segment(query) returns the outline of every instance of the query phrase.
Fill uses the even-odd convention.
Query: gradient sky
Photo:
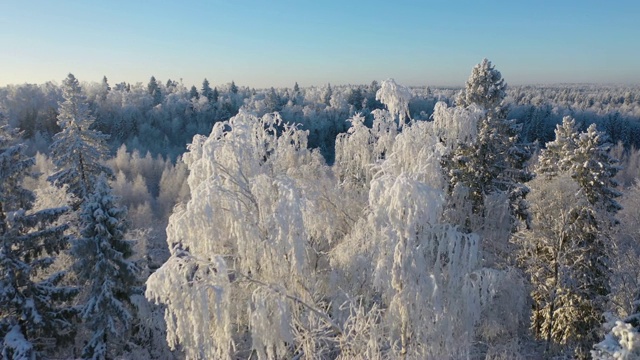
[[[59,82],[70,72],[82,81],[100,81],[105,74],[111,82],[148,82],[151,75],[162,81],[183,79],[184,85],[200,84],[206,76],[214,85],[234,80],[239,85],[258,87],[291,87],[296,80],[301,86],[332,84],[363,84],[392,77],[404,85],[463,85],[474,65],[486,57],[492,61],[510,84],[528,84],[572,82],[640,84],[640,1],[571,0],[539,1],[375,1],[323,0],[271,1],[267,0],[181,1],[102,0],[98,1],[0,0],[0,84],[42,83],[51,80]]]

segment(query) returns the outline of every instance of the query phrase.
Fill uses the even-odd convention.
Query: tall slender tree
[[[524,200],[528,191],[524,183],[532,179],[532,174],[525,169],[525,163],[531,155],[518,141],[518,128],[514,120],[506,120],[506,108],[503,103],[505,96],[506,84],[499,71],[492,66],[490,61],[484,59],[481,63],[475,66],[465,88],[458,97],[457,104],[463,107],[478,107],[486,112],[479,122],[477,135],[471,143],[459,142],[452,152],[443,160],[443,165],[450,184],[451,191],[459,184],[469,189],[469,199],[472,203],[473,213],[484,216],[484,201],[487,195],[497,192],[508,193],[512,217],[528,222],[527,204]]]
[[[90,112],[78,81],[73,75],[69,74],[62,84],[64,101],[59,106],[58,124],[62,130],[54,136],[54,141],[50,147],[52,159],[58,170],[49,177],[50,181],[59,186],[68,184],[68,191],[76,197],[78,204],[86,196],[93,191],[93,185],[97,176],[103,173],[110,177],[112,173],[111,169],[101,163],[108,152],[106,145],[106,140],[109,136],[91,128],[95,120]]]
[[[622,208],[615,200],[620,194],[615,188],[616,161],[607,152],[608,147],[602,140],[602,134],[596,131],[595,124],[578,135],[573,118],[565,117],[562,124],[557,126],[555,139],[541,153],[537,170],[539,178],[534,183],[534,193],[531,199],[534,222],[531,230],[520,233],[521,255],[525,269],[531,278],[534,307],[531,326],[535,335],[546,341],[550,350],[555,343],[573,348],[576,357],[586,358],[597,339],[597,331],[601,324],[607,296],[610,292],[609,279],[609,256],[612,247],[611,228],[616,223],[615,214]]]
[[[46,209],[34,212],[30,211],[34,197],[33,193],[23,188],[21,184],[29,168],[34,162],[32,158],[25,158],[22,145],[10,145],[10,138],[4,128],[0,128],[0,351],[3,359],[34,359],[45,350],[47,345],[54,347],[74,332],[70,319],[74,313],[73,309],[62,306],[61,302],[70,300],[78,291],[73,288],[59,286],[66,272],[49,273],[48,269],[59,252],[67,246],[68,238],[64,233],[68,225],[53,225],[60,215],[66,212],[67,208]]]
[[[83,358],[103,359],[118,355],[118,347],[122,351],[122,346],[113,346],[124,340],[125,330],[130,328],[133,316],[130,310],[130,296],[138,290],[138,269],[134,262],[127,260],[133,254],[132,241],[125,239],[126,223],[126,209],[117,206],[105,177],[101,175],[97,180],[94,191],[83,205],[81,217],[82,225],[81,237],[72,248],[72,252],[77,259],[75,269],[80,280],[86,283],[88,291],[88,298],[81,311],[82,318],[91,332],[91,338],[83,350]]]

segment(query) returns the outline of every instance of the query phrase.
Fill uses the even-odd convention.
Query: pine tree
[[[502,104],[506,94],[507,85],[504,81],[500,72],[494,67],[490,61],[485,58],[482,62],[474,67],[470,76],[466,83],[465,89],[457,96],[456,103],[457,106],[467,107],[474,104],[483,108],[488,111],[488,116],[495,117],[506,117],[506,109]]]
[[[519,257],[525,270],[529,274],[532,287],[533,310],[531,316],[531,329],[537,337],[547,342],[547,351],[553,350],[556,344],[575,349],[575,356],[584,356],[596,339],[595,332],[600,325],[604,302],[604,297],[608,292],[606,252],[606,245],[598,229],[598,214],[578,185],[566,172],[551,179],[540,177],[531,182],[532,192],[528,199],[531,205],[532,225],[530,230],[523,230],[515,236],[521,248]]]
[[[4,127],[0,131],[0,349],[3,359],[33,359],[48,346],[57,346],[73,334],[74,329],[69,319],[74,315],[73,309],[60,306],[61,302],[68,301],[77,294],[77,289],[59,286],[65,272],[48,273],[48,268],[53,262],[57,254],[67,246],[68,240],[64,233],[68,225],[52,225],[68,208],[47,209],[35,212],[29,212],[34,198],[33,194],[20,186],[34,160],[23,155],[23,145],[9,145],[10,137]]]
[[[489,61],[485,59],[482,63],[475,66],[465,88],[457,100],[458,106],[469,107],[479,107],[486,112],[478,123],[477,137],[471,143],[459,142],[455,148],[443,161],[443,167],[449,180],[450,193],[458,184],[468,188],[473,211],[477,215],[484,216],[484,200],[488,194],[500,191],[508,194],[512,216],[520,220],[528,221],[527,205],[524,200],[529,189],[523,184],[532,179],[532,174],[525,169],[525,163],[531,155],[518,141],[518,127],[514,120],[506,120],[506,109],[503,105],[506,85],[499,71],[495,70]]]
[[[593,124],[588,127],[587,131],[580,134],[577,140],[577,147],[574,152],[571,160],[573,164],[572,169],[572,176],[584,190],[586,195],[590,202],[600,210],[604,210],[608,214],[614,215],[623,207],[614,199],[618,197],[622,194],[615,188],[619,185],[614,178],[620,168],[617,166],[618,160],[609,155],[610,145],[603,141],[604,134],[596,130],[596,125]]]
[[[534,224],[531,232],[524,232],[521,241],[525,269],[531,276],[534,310],[532,314],[532,328],[537,336],[547,341],[549,348],[553,343],[574,347],[576,357],[586,357],[597,338],[596,332],[600,325],[605,308],[606,296],[609,292],[609,255],[611,250],[611,227],[616,223],[615,214],[622,208],[615,199],[621,194],[615,189],[616,183],[613,178],[617,171],[616,160],[609,155],[607,145],[603,143],[602,136],[593,125],[578,135],[573,118],[565,117],[562,124],[556,127],[556,140],[547,144],[547,149],[542,150],[537,170],[539,177],[537,188],[531,199]]]
[[[234,94],[237,94],[239,89],[238,88],[235,83],[236,82],[232,81],[229,88],[229,91]]]
[[[124,236],[126,229],[126,209],[117,207],[105,177],[99,176],[94,191],[83,205],[81,217],[82,225],[81,237],[72,248],[72,253],[78,259],[74,267],[80,280],[87,283],[88,296],[81,313],[83,320],[92,333],[91,338],[83,350],[83,358],[104,359],[117,353],[117,348],[112,345],[125,339],[123,330],[129,329],[133,316],[129,309],[130,296],[136,292],[138,284],[137,277],[138,269],[136,265],[127,259],[133,254],[132,241],[126,240]]]
[[[575,120],[568,116],[563,119],[563,123],[555,128],[556,139],[546,145],[546,149],[541,152],[537,172],[543,174],[548,178],[555,176],[561,172],[569,172],[571,176],[581,187],[592,205],[597,206],[601,210],[613,216],[622,208],[615,199],[622,194],[615,188],[619,185],[614,178],[619,170],[618,161],[609,154],[610,144],[606,142],[604,133],[597,131],[595,124],[590,125],[585,132],[578,134],[576,129]]]
[[[91,128],[95,120],[88,108],[85,97],[82,93],[78,80],[70,73],[63,83],[63,96],[65,101],[59,104],[58,124],[62,130],[54,136],[54,141],[50,147],[51,151],[51,156],[58,170],[49,177],[49,181],[59,186],[68,185],[68,191],[74,195],[79,202],[92,191],[95,178],[103,173],[112,177],[112,171],[101,163],[108,152],[105,142],[109,136]]]

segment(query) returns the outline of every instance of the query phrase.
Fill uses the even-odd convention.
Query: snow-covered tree
[[[555,350],[552,345],[557,344],[576,349],[576,355],[583,356],[588,352],[596,337],[595,331],[599,328],[601,315],[604,309],[605,297],[608,293],[606,247],[598,229],[598,213],[580,190],[580,186],[565,173],[549,180],[541,176],[530,182],[532,191],[528,199],[532,216],[531,230],[523,230],[517,234],[516,240],[521,246],[520,258],[524,269],[529,274],[532,287],[531,294],[534,304],[531,319],[531,329],[537,337],[547,342],[547,350]]]
[[[63,301],[68,301],[77,293],[77,289],[59,286],[65,272],[48,273],[48,269],[57,254],[67,246],[68,240],[64,233],[68,225],[51,225],[69,209],[63,207],[46,209],[34,212],[30,210],[34,197],[32,193],[22,188],[21,183],[33,161],[22,154],[23,146],[10,144],[11,140],[4,128],[0,128],[0,346],[3,359],[35,359],[37,354],[58,346],[59,342],[71,336],[74,330],[70,320],[74,313],[73,309],[61,306]]]
[[[617,182],[614,178],[618,171],[618,160],[609,155],[610,144],[603,141],[604,133],[597,131],[595,124],[591,124],[587,130],[579,135],[577,141],[576,148],[571,159],[573,166],[571,170],[572,176],[578,183],[584,191],[591,204],[595,205],[599,211],[603,211],[614,216],[621,208],[620,204],[615,199],[622,194],[615,188],[618,186]],[[611,219],[613,223],[616,220]]]
[[[265,94],[264,105],[267,112],[271,112],[280,111],[281,109],[281,100],[280,96],[276,93],[275,89],[273,87],[268,90],[269,91]]]
[[[209,138],[195,137],[184,160],[189,166],[190,202],[175,209],[167,229],[172,257],[148,279],[146,296],[167,305],[167,339],[171,347],[181,346],[190,358],[217,358],[257,356],[261,359],[290,358],[417,358],[468,357],[474,351],[475,327],[493,305],[498,284],[508,278],[506,272],[481,268],[480,238],[475,234],[461,232],[456,226],[441,222],[445,196],[439,161],[445,150],[428,122],[408,124],[399,136],[394,118],[386,111],[380,111],[373,130],[365,128],[361,115],[352,117],[353,130],[340,140],[335,174],[318,159],[318,154],[306,149],[306,133],[283,123],[277,115],[271,114],[258,118],[243,111],[227,122],[216,124]],[[360,192],[356,206],[350,193],[358,185]],[[513,328],[493,323],[491,329]]]
[[[594,345],[594,349],[591,352],[592,359],[597,360],[634,360],[640,358],[640,334],[636,328],[630,324],[619,320],[608,322],[606,325],[610,330],[606,335],[604,340]]]
[[[198,100],[200,95],[199,94],[197,88],[194,86],[193,85],[190,89],[189,94],[190,99],[194,99]]]
[[[604,133],[597,131],[595,124],[590,125],[585,132],[578,133],[575,124],[575,120],[570,117],[565,117],[562,124],[557,126],[555,140],[547,144],[547,148],[541,152],[536,171],[549,178],[561,172],[568,172],[571,176],[581,187],[592,205],[597,206],[601,210],[613,216],[622,208],[615,199],[622,194],[616,189],[618,185],[615,177],[619,169],[617,160],[609,154],[610,144],[604,141]]]
[[[572,157],[577,147],[578,137],[578,131],[574,119],[569,116],[564,116],[562,124],[557,125],[555,132],[555,140],[547,143],[545,148],[541,151],[536,169],[537,173],[548,178],[558,175],[559,172],[566,172],[570,170],[572,166]]]
[[[327,84],[326,88],[324,88],[322,95],[322,101],[325,105],[330,106],[331,102],[331,99],[333,95],[333,91],[330,84]]]
[[[459,139],[452,152],[444,158],[443,165],[450,184],[449,191],[453,192],[456,188],[462,186],[468,190],[468,198],[471,202],[473,213],[484,218],[485,212],[484,202],[487,195],[498,192],[507,193],[512,217],[512,224],[516,224],[516,220],[528,221],[527,206],[524,200],[529,189],[523,184],[532,178],[532,174],[524,168],[530,154],[518,141],[518,127],[514,120],[507,120],[502,104],[505,94],[506,85],[499,72],[486,59],[474,68],[465,88],[458,98],[458,106],[467,107],[478,107],[486,112],[477,123],[478,128],[476,137],[470,140]],[[459,224],[467,227],[469,224]]]
[[[109,137],[91,128],[94,119],[90,112],[78,81],[73,75],[69,74],[63,82],[63,90],[64,102],[59,104],[58,124],[62,130],[54,136],[54,141],[51,146],[51,156],[57,168],[57,172],[50,176],[49,180],[59,186],[67,184],[69,193],[73,193],[79,203],[86,196],[93,191],[93,185],[100,174],[111,176],[112,172],[109,168],[101,163],[108,152],[105,141]]]
[[[154,76],[152,76],[147,86],[147,90],[150,95],[152,96],[153,100],[153,105],[157,105],[161,103],[163,98],[162,97],[162,91],[159,84]]]
[[[203,81],[201,91],[201,95],[206,98],[208,99],[209,103],[211,103],[216,101],[218,100],[213,98],[213,90],[211,89],[209,81],[205,78]]]
[[[138,267],[128,259],[133,253],[132,241],[125,239],[126,223],[126,209],[118,207],[105,177],[101,176],[97,179],[94,192],[88,196],[82,207],[81,220],[81,235],[71,250],[77,261],[74,267],[79,279],[87,287],[86,300],[81,312],[83,321],[91,332],[91,337],[83,350],[83,358],[100,359],[110,358],[117,355],[123,350],[121,344],[126,341],[126,335],[132,322],[131,303],[130,297],[137,291],[138,281]]]
[[[233,94],[237,94],[239,90],[237,86],[234,81],[232,81],[229,86],[229,92]]]
[[[504,81],[500,72],[493,66],[491,62],[485,58],[482,62],[474,67],[470,76],[466,83],[465,87],[456,99],[456,106],[467,107],[474,104],[483,108],[488,112],[488,116],[501,118],[506,117],[505,109],[503,105],[503,101],[506,96],[507,85]]]
[[[172,256],[161,268],[151,275],[147,283],[147,297],[166,304],[167,339],[171,347],[182,346],[189,358],[226,358],[231,356],[248,357],[252,348],[260,358],[291,357],[298,351],[310,354],[318,352],[319,339],[309,338],[308,330],[335,333],[338,329],[322,308],[322,286],[328,274],[322,271],[323,263],[320,256],[322,243],[305,224],[312,223],[318,208],[312,208],[308,198],[315,195],[318,190],[298,181],[299,177],[323,178],[325,169],[318,154],[307,149],[306,133],[293,126],[284,124],[278,115],[268,114],[259,119],[243,111],[227,122],[216,123],[209,138],[195,137],[185,160],[190,169],[189,182],[192,198],[185,206],[177,209],[171,217],[167,232]],[[318,269],[313,271],[310,261],[315,262]],[[250,345],[243,343],[251,339]],[[306,175],[309,170],[314,176]]]
[[[477,234],[463,232],[456,226],[442,221],[445,202],[445,182],[441,175],[440,160],[446,151],[431,123],[415,122],[403,128],[389,147],[385,158],[371,164],[374,175],[369,185],[368,204],[350,233],[331,252],[332,268],[335,272],[333,288],[338,289],[333,296],[334,302],[348,304],[342,312],[336,310],[334,317],[344,328],[344,334],[340,338],[343,358],[464,358],[473,353],[476,336],[482,336],[486,342],[490,335],[476,330],[487,308],[501,306],[494,302],[492,295],[501,281],[505,281],[509,276],[507,272],[481,268],[481,240]],[[484,323],[496,335],[515,328],[507,321],[490,324]],[[512,319],[518,319],[522,310],[514,311],[519,305],[510,302]]]
[[[535,190],[530,200],[534,223],[531,231],[524,231],[518,241],[522,247],[525,271],[530,274],[533,287],[532,294],[535,305],[532,315],[532,328],[537,336],[547,341],[549,347],[553,343],[575,348],[576,356],[585,357],[597,338],[596,334],[605,308],[606,297],[609,293],[610,257],[614,247],[611,231],[612,225],[616,223],[614,216],[621,207],[615,199],[621,194],[615,189],[616,184],[613,178],[617,171],[616,162],[608,153],[608,148],[593,125],[578,135],[573,118],[565,117],[562,124],[557,126],[555,139],[541,152],[537,170],[539,178],[530,184]]]
[[[376,93],[376,99],[385,105],[386,105],[393,118],[397,119],[399,126],[403,126],[406,122],[411,120],[408,105],[412,97],[410,90],[407,87],[397,84],[394,79],[389,79],[382,82],[380,89]]]

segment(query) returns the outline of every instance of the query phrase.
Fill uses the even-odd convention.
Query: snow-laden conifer
[[[77,260],[74,266],[79,279],[87,288],[86,299],[81,312],[82,318],[92,336],[83,350],[83,358],[100,359],[110,358],[122,351],[122,345],[133,318],[131,311],[130,297],[136,292],[138,283],[138,267],[128,259],[132,254],[132,241],[125,239],[126,223],[126,209],[117,206],[105,177],[101,176],[97,179],[94,192],[87,197],[82,207],[80,237],[73,246],[72,251]]]
[[[76,197],[79,203],[83,198],[93,191],[93,185],[99,175],[103,173],[111,177],[111,170],[101,163],[108,151],[105,142],[108,136],[92,128],[94,119],[90,112],[85,97],[82,93],[78,80],[70,73],[62,85],[64,101],[59,104],[58,124],[62,130],[54,136],[54,141],[50,146],[52,158],[58,170],[48,178],[56,185],[68,184],[68,191]]]
[[[580,134],[577,140],[576,149],[571,160],[573,164],[572,170],[572,176],[583,189],[591,204],[594,204],[597,208],[609,214],[614,215],[622,208],[616,200],[621,194],[616,188],[618,184],[614,178],[620,168],[617,166],[618,160],[609,155],[610,144],[606,143],[603,138],[605,134],[596,130],[596,124],[591,124],[586,131]]]
[[[534,307],[532,314],[532,329],[537,336],[547,342],[547,347],[550,351],[556,343],[575,350],[576,357],[586,357],[595,341],[610,290],[609,279],[611,265],[609,257],[614,246],[611,234],[612,227],[616,222],[614,215],[621,207],[614,199],[621,194],[615,189],[616,183],[613,177],[617,171],[616,161],[608,153],[608,148],[593,124],[586,132],[577,133],[574,119],[565,116],[562,124],[557,126],[555,139],[541,153],[537,169],[539,178],[532,182],[531,212],[533,217],[533,224],[530,231],[523,231],[516,239],[522,247],[521,257],[525,269],[531,278]]]
[[[529,189],[523,184],[532,178],[532,174],[524,168],[530,154],[518,141],[518,127],[515,121],[506,119],[506,108],[503,103],[506,85],[500,73],[485,59],[473,69],[465,88],[458,98],[457,105],[464,107],[478,107],[486,112],[477,123],[477,132],[473,139],[458,139],[454,149],[443,159],[443,165],[450,184],[449,189],[450,193],[461,186],[468,189],[468,198],[471,202],[473,213],[480,216],[485,216],[485,208],[484,204],[486,196],[496,192],[507,193],[514,225],[518,219],[526,223],[528,219],[527,207],[525,199]],[[443,115],[441,111],[433,116]],[[468,227],[470,224],[459,224]]]
[[[545,148],[541,151],[536,169],[537,173],[548,178],[558,175],[558,173],[564,171],[569,171],[572,165],[571,160],[577,147],[578,137],[578,133],[575,120],[569,116],[565,116],[561,124],[557,125],[555,131],[555,139],[547,143]]]
[[[592,345],[599,325],[604,303],[604,296],[608,293],[606,247],[598,228],[598,215],[577,183],[565,174],[547,180],[542,176],[530,183],[532,190],[529,200],[531,205],[532,225],[530,230],[524,230],[516,235],[517,242],[522,246],[520,256],[524,269],[529,274],[532,287],[531,294],[534,304],[531,319],[531,329],[537,337],[547,342],[547,351],[558,350],[557,344],[577,349],[577,354],[584,354]]]
[[[74,329],[69,319],[74,313],[73,309],[62,306],[61,302],[70,300],[78,291],[73,288],[58,286],[66,273],[62,272],[50,273],[47,269],[54,261],[56,255],[68,245],[68,238],[64,235],[67,225],[52,225],[68,208],[53,208],[30,212],[34,195],[22,187],[22,182],[33,159],[26,158],[23,154],[21,145],[11,145],[11,138],[5,130],[0,128],[0,211],[0,347],[3,358],[14,359],[32,359],[48,350],[52,350],[73,333]]]
[[[503,101],[506,96],[507,85],[500,72],[492,64],[486,57],[482,62],[474,66],[472,72],[465,85],[465,87],[456,99],[456,106],[467,107],[474,104],[483,108],[487,111],[489,116],[502,118],[506,115]]]

